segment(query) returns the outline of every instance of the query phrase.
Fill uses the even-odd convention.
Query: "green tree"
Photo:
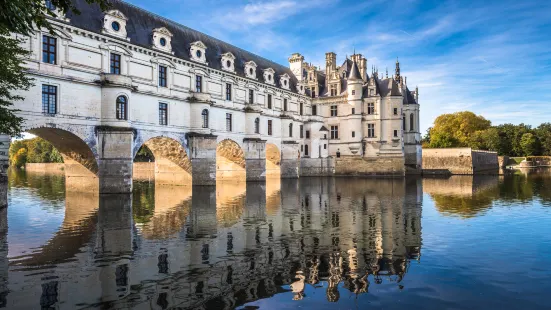
[[[23,64],[25,59],[30,53],[19,45],[37,29],[44,28],[55,34],[55,32],[49,20],[49,16],[55,16],[55,12],[49,10],[43,0],[0,0],[0,7],[0,121],[0,133],[17,136],[21,133],[21,127],[23,119],[17,116],[13,107],[14,102],[25,98],[13,92],[17,90],[28,90],[32,83],[32,79],[26,75]],[[71,11],[80,15],[72,0],[50,0],[49,2],[60,11],[64,13]],[[86,0],[88,4],[97,3],[104,11],[109,5],[108,0]]]
[[[542,123],[541,125],[537,127],[534,131],[536,136],[539,141],[540,145],[540,155],[547,156],[551,156],[551,123]]]
[[[19,168],[23,167],[26,164],[27,160],[27,149],[25,148],[20,148],[15,154],[12,159],[11,162],[12,165]]]
[[[430,140],[429,146],[434,148],[451,147],[468,147],[471,138],[475,132],[485,130],[491,127],[491,122],[483,117],[467,111],[450,114],[444,114],[437,117],[429,134]]]
[[[536,155],[537,145],[538,140],[537,142],[536,136],[531,133],[524,133],[521,138],[519,143],[522,150],[524,156],[531,156]]]

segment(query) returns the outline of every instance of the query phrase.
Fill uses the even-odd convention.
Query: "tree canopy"
[[[10,145],[9,154],[10,165],[20,168],[24,166],[27,163],[62,163],[63,161],[61,154],[47,141],[38,137],[37,138],[22,140],[16,140]]]
[[[37,29],[46,29],[55,34],[49,18],[57,14],[51,8],[64,14],[70,11],[76,14],[80,14],[71,0],[0,0],[0,125],[0,133],[17,136],[21,133],[21,127],[23,120],[14,113],[13,102],[25,99],[12,93],[17,90],[28,90],[32,83],[32,79],[25,74],[24,65],[24,59],[28,57],[30,53],[21,46],[22,42]],[[97,3],[104,11],[109,5],[109,0],[85,0],[90,4]]]
[[[505,124],[492,126],[490,121],[481,116],[478,116],[471,112],[466,111],[449,114],[443,114],[436,119],[433,127],[429,128],[423,140],[423,147],[428,148],[469,147],[479,150],[485,150],[496,151],[499,155],[518,156],[551,156],[551,123],[544,123],[535,128],[525,124],[513,125],[515,124]]]

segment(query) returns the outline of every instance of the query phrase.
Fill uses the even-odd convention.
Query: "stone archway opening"
[[[135,178],[140,179],[151,176],[151,170],[153,170],[155,182],[157,184],[182,185],[187,186],[192,185],[192,169],[191,162],[184,147],[177,141],[171,138],[165,137],[155,137],[148,140],[141,146],[134,159],[134,166],[137,173]]]
[[[239,182],[246,182],[246,162],[243,150],[235,141],[228,139],[218,142],[216,153],[216,180],[222,182],[226,181]]]
[[[266,145],[266,179],[280,179],[281,175],[281,168],[280,170],[281,162],[281,154],[278,147],[274,144],[268,143]]]
[[[89,145],[78,136],[68,131],[59,128],[41,127],[29,129],[26,132],[35,136],[49,143],[58,152],[62,159],[63,169],[65,176],[65,185],[67,191],[87,192],[99,192],[98,164],[95,156]],[[34,157],[47,156],[56,156],[55,152],[51,149],[43,149],[50,147],[37,139],[34,147],[37,150],[30,150],[30,144],[25,145],[27,148],[27,156],[34,156],[30,153],[36,153],[41,152],[41,154],[35,154]],[[47,163],[56,162],[60,165],[59,160],[51,160],[36,158],[33,159],[27,158],[26,162],[39,163],[32,168],[34,171],[47,172],[51,170],[59,169]],[[12,147],[16,147],[17,143],[12,143]],[[12,152],[16,151],[12,148]]]

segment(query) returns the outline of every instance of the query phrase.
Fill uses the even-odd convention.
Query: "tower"
[[[363,80],[362,78],[356,62],[353,57],[353,63],[347,80],[347,84],[348,102],[350,105],[354,105],[359,108],[361,106],[362,92],[362,88]]]
[[[304,56],[303,56],[299,53],[294,53],[288,58],[290,68],[293,73],[299,81],[303,79],[302,72],[303,65],[304,61]]]

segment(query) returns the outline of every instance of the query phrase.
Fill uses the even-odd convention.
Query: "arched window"
[[[261,119],[257,118],[255,120],[255,133],[258,134],[260,133],[260,120]]]
[[[289,137],[293,137],[293,125],[291,122],[289,125]]]
[[[205,108],[202,112],[202,128],[209,128],[209,111],[206,109]]]
[[[407,116],[403,115],[403,127],[402,127],[405,132],[406,129],[406,117]]]
[[[412,112],[410,115],[410,131],[414,131],[414,115]]]
[[[127,120],[127,99],[126,97],[121,95],[116,100],[116,118],[119,120]]]

